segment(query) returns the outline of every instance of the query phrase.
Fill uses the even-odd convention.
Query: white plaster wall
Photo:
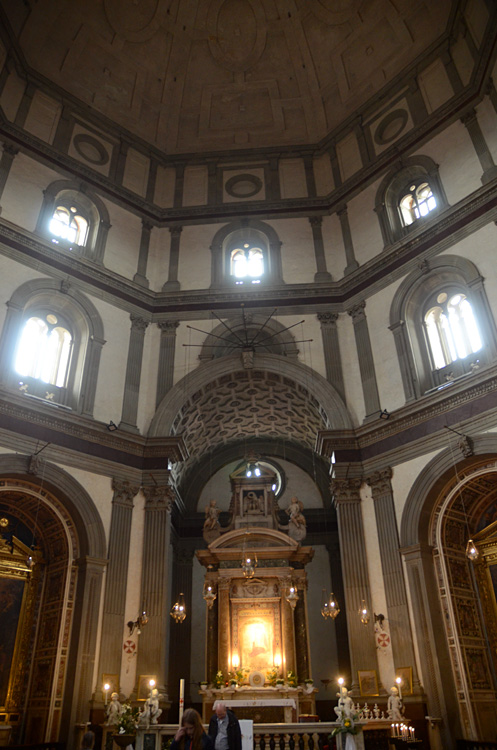
[[[296,345],[299,351],[299,361],[304,364],[326,379],[326,372],[321,326],[316,314],[307,313],[302,327],[297,326],[292,332],[296,340],[303,339],[311,339],[311,342],[299,343]],[[312,372],[309,375],[310,380],[309,384],[312,388]]]
[[[180,245],[178,279],[181,284],[181,290],[198,289],[204,289],[209,287],[211,282],[211,252],[210,248],[215,232],[220,228],[217,224],[207,226],[185,226],[181,234]]]
[[[316,265],[311,225],[306,218],[279,220],[269,222],[277,233],[282,243],[281,252],[283,275],[284,280],[287,284],[298,283],[312,283],[317,269]]]
[[[206,334],[194,329],[209,332],[218,324],[218,320],[210,319],[212,320],[182,321],[176,330],[174,373],[173,381],[175,385],[185,377],[199,366],[199,355],[201,351],[201,346],[206,338]]]
[[[123,187],[127,188],[140,196],[145,197],[147,190],[148,179],[150,164],[150,159],[142,153],[130,147],[126,156],[126,161],[123,179]]]
[[[0,305],[0,331],[4,324],[8,309],[6,304],[13,294],[20,286],[28,281],[41,278],[46,278],[45,275],[28,268],[5,256],[2,256],[1,261],[2,293],[2,302]]]
[[[63,464],[58,464],[62,469],[68,473],[87,491],[96,507],[101,518],[107,541],[109,537],[109,534],[113,492],[111,485],[111,481],[109,477],[98,475],[89,471],[82,470]]]
[[[469,83],[475,64],[466,40],[461,34],[451,47],[451,55],[463,84],[465,86]]]
[[[62,178],[63,176],[19,152],[14,159],[1,200],[2,218],[30,231],[34,231],[42,205],[43,191],[53,182]]]
[[[208,200],[208,167],[203,165],[201,166],[195,166],[187,167],[184,173],[183,196],[183,206],[206,205]]]
[[[326,195],[332,191],[334,187],[334,183],[329,153],[326,153],[314,158],[313,163],[316,192],[317,196],[322,196]]]
[[[171,237],[171,234],[168,228],[159,228],[153,227],[151,234],[147,267],[146,276],[149,282],[149,288],[153,291],[157,292],[161,291],[163,285],[168,279]],[[181,252],[181,243],[180,245],[180,254]]]
[[[418,77],[419,87],[426,105],[428,112],[433,112],[451,98],[454,93],[443,62],[439,58],[420,73]]]
[[[351,176],[362,168],[362,162],[356,136],[352,131],[347,136],[337,143],[336,149],[339,166],[343,181],[347,180]]]
[[[355,257],[360,265],[373,258],[383,250],[384,244],[378,219],[374,210],[376,193],[381,179],[369,185],[348,203],[348,216]]]
[[[159,164],[157,171],[154,200],[157,205],[162,208],[171,208],[174,204],[174,196],[176,177],[176,170],[171,167],[164,167]]]
[[[122,406],[131,322],[127,313],[99,300],[93,299],[95,305],[104,322],[104,338],[106,342],[102,349],[98,380],[95,399],[94,418],[102,422],[107,423],[111,420],[119,424],[122,412]]]
[[[322,230],[324,250],[327,268],[328,272],[331,273],[333,280],[338,280],[343,278],[344,270],[347,264],[340,221],[336,213],[323,217]]]
[[[365,545],[371,595],[371,601],[365,601],[372,618],[374,613],[381,613],[385,615],[384,629],[390,633],[388,613],[378,536],[374,506],[370,487],[364,484],[361,490],[361,507],[365,536]],[[385,649],[377,649],[379,674],[379,678],[384,687],[394,684],[395,677],[392,647]]]
[[[449,205],[453,205],[474,191],[481,187],[481,177],[482,171],[471,140],[466,128],[460,121],[456,121],[414,153],[429,156],[440,166],[439,172],[442,183],[446,193]]]
[[[421,474],[427,465],[440,451],[434,451],[398,465],[394,467],[393,474],[391,481],[398,528],[400,534],[402,518],[406,501],[414,483]]]
[[[329,556],[325,545],[314,545],[314,558],[306,567],[308,582],[307,598],[309,637],[311,657],[311,676],[314,680],[314,687],[319,690],[315,697],[319,700],[326,700],[334,697],[332,693],[325,692],[321,679],[331,679],[334,685],[338,677],[338,660],[335,625],[330,618],[324,618],[320,615],[322,591],[324,587],[330,595],[331,587]],[[342,611],[337,617],[344,617],[344,602],[339,602]]]
[[[380,402],[381,407],[391,411],[404,405],[405,399],[398,358],[393,335],[389,328],[389,316],[392,300],[400,282],[380,291],[373,298],[368,298],[365,310],[369,329]]]
[[[137,420],[137,426],[142,434],[146,433],[156,410],[155,404],[157,388],[157,380],[160,340],[161,332],[155,324],[148,325],[145,336],[141,375]]]
[[[344,379],[346,404],[354,426],[362,423],[365,416],[365,408],[359,364],[352,321],[351,317],[347,313],[339,316],[337,324]]]
[[[111,227],[108,233],[104,257],[104,266],[108,269],[131,280],[137,271],[141,233],[141,220],[136,216],[109,201],[104,201],[109,212]]]
[[[12,70],[9,74],[3,88],[0,98],[0,104],[8,120],[14,121],[22,99],[27,82],[17,75],[16,71]]]
[[[465,9],[464,15],[471,34],[477,46],[481,44],[485,33],[486,27],[488,21],[489,13],[484,1],[485,0],[468,0]]]
[[[303,159],[281,159],[279,163],[279,171],[281,194],[282,199],[289,199],[307,196],[307,188],[306,184],[304,163]]]
[[[40,90],[34,92],[32,101],[24,126],[25,130],[38,138],[51,144],[53,140],[62,110],[62,103],[49,96]]]

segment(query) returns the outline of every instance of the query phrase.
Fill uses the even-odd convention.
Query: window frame
[[[229,224],[218,231],[215,236],[211,245],[212,273],[211,288],[224,288],[228,287],[242,291],[254,290],[254,287],[283,284],[281,261],[281,241],[273,228],[261,221],[248,219],[243,219]],[[252,284],[253,278],[248,276],[241,278],[238,284],[236,278],[232,273],[232,251],[242,248],[244,244],[248,244],[250,248],[257,248],[261,250],[264,273]]]

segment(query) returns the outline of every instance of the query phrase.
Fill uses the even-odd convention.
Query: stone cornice
[[[173,463],[187,458],[187,449],[181,437],[148,438],[118,430],[110,432],[104,424],[78,414],[60,409],[55,405],[31,402],[30,398],[3,389],[0,393],[0,440],[3,445],[14,450],[24,450],[29,454],[38,449],[40,442],[48,443],[45,454],[51,461],[64,463],[123,480],[127,479],[134,484],[147,483],[149,476],[160,477],[168,474],[168,460]],[[142,474],[147,478],[142,483]]]

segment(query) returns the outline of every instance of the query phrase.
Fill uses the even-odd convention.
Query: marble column
[[[418,676],[413,645],[413,637],[409,615],[405,583],[400,552],[398,530],[391,480],[392,469],[388,467],[380,471],[376,471],[365,480],[371,489],[374,505],[387,609],[386,617],[391,638],[393,658],[395,667],[412,666],[413,692],[418,695],[422,692]]]
[[[318,313],[317,317],[320,322],[326,370],[326,378],[331,385],[335,388],[345,402],[345,392],[342,366],[337,326],[336,324],[338,317],[338,313]]]
[[[352,318],[358,356],[366,413],[365,421],[369,421],[377,417],[381,411],[372,351],[366,315],[364,311],[366,302],[362,301],[347,312]]]
[[[349,641],[351,672],[350,678],[352,689],[358,692],[358,670],[376,670],[381,693],[384,694],[384,690],[380,685],[372,612],[370,622],[366,625],[362,624],[358,613],[363,599],[371,612],[372,607],[371,596],[360,495],[361,479],[333,479],[330,486],[336,507],[345,594],[345,603]]]
[[[144,287],[149,288],[149,282],[146,276],[149,250],[152,228],[153,230],[153,224],[142,220],[142,229],[140,242],[138,263],[137,270],[133,278],[133,281]]]
[[[470,110],[461,120],[467,129],[471,139],[482,168],[483,172],[481,179],[482,184],[486,184],[492,180],[497,176],[497,169],[492,156],[478,122],[476,110]]]
[[[131,328],[128,352],[128,356],[123,399],[122,415],[119,428],[132,432],[139,432],[136,425],[138,409],[138,403],[140,384],[145,333],[149,323],[139,316],[133,314],[130,316],[131,324]]]
[[[166,646],[169,623],[168,608],[168,589],[169,575],[168,564],[170,540],[171,510],[174,500],[174,492],[170,484],[142,488],[145,499],[145,517],[143,547],[141,589],[141,602],[148,616],[148,623],[143,629],[139,639],[137,661],[137,679],[140,674],[157,674],[158,689],[164,694],[167,662]]]
[[[18,149],[8,144],[3,144],[2,149],[2,154],[0,162],[0,199],[2,196],[15,156],[19,153]]]
[[[218,634],[218,669],[222,670],[223,674],[226,676],[231,667],[229,660],[231,636],[230,599],[230,578],[220,578],[218,586],[218,619],[219,623]]]
[[[159,355],[156,399],[156,407],[160,404],[162,400],[171,388],[173,383],[175,355],[176,335],[176,330],[179,325],[179,321],[162,321],[157,324],[161,332]]]
[[[325,282],[332,281],[332,276],[327,270],[322,232],[322,217],[311,217],[309,220],[312,230],[315,257],[317,270],[314,276],[314,282]]]
[[[344,277],[351,273],[360,266],[355,257],[354,249],[348,216],[347,206],[343,206],[337,211],[337,215],[340,221],[341,229],[347,264],[344,270]]]
[[[115,634],[122,633],[124,626],[126,597],[130,547],[130,540],[133,506],[133,499],[139,490],[138,486],[131,485],[127,480],[123,481],[113,478],[112,483],[113,493],[108,552],[108,562],[105,585],[105,593],[103,609],[99,668],[98,673],[98,680],[104,674],[121,674],[122,642]],[[97,683],[96,696],[101,696],[100,685]]]
[[[180,283],[178,280],[179,256],[180,248],[180,238],[182,230],[182,226],[176,226],[170,228],[171,239],[170,244],[169,266],[168,273],[168,279],[162,287],[162,291],[178,291],[180,288]]]
[[[181,592],[184,596],[186,612],[186,619],[181,623],[175,623],[170,617],[169,699],[179,700],[179,682],[181,678],[185,679],[185,703],[190,703],[197,700],[197,696],[192,698],[190,693],[191,655],[190,647],[192,632],[192,583],[193,561],[196,543],[190,543],[186,541],[177,539],[173,545],[173,561],[171,603],[172,605]]]

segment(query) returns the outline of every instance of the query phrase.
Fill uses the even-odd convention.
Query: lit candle
[[[108,698],[108,692],[110,688],[110,685],[107,683],[105,683],[103,687],[104,687],[105,695],[105,706],[107,706]]]
[[[394,724],[391,724],[391,736],[393,737],[395,736],[394,731]]]
[[[182,718],[184,709],[184,693],[185,681],[182,677],[182,679],[180,679],[179,702],[179,725],[181,725]]]
[[[339,677],[338,680],[338,685],[339,683],[340,687],[342,687],[344,683],[344,679],[343,677]]]
[[[398,687],[399,697],[402,701],[402,694],[401,690],[402,678],[397,676],[396,681]]]

